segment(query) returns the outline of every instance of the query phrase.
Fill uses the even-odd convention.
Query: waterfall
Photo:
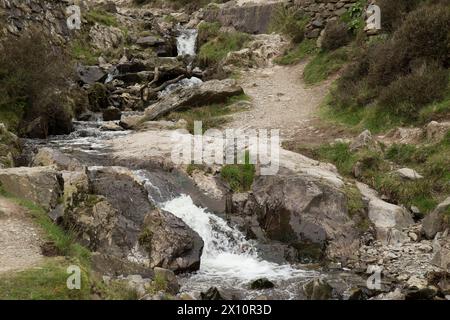
[[[181,56],[187,55],[190,56],[195,56],[196,54],[196,44],[198,33],[199,32],[195,29],[181,29],[179,30],[180,34],[177,38],[177,45],[178,55]]]
[[[285,280],[293,277],[304,276],[308,273],[303,270],[295,269],[288,265],[282,265],[266,261],[260,258],[254,243],[247,240],[244,235],[239,230],[228,225],[226,221],[217,215],[210,213],[206,210],[195,205],[190,197],[186,195],[182,195],[178,197],[162,204],[162,209],[170,212],[181,219],[190,227],[199,234],[204,241],[204,248],[202,257],[200,270],[198,274],[194,276],[195,281],[201,281],[214,279],[219,280],[223,284],[228,282],[230,286],[248,284],[249,281],[265,277],[269,278],[273,281],[278,280]]]

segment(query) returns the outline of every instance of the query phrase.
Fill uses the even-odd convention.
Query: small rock
[[[111,121],[120,120],[122,115],[122,112],[117,108],[111,106],[104,110],[103,111],[103,120],[106,121]]]
[[[403,168],[401,169],[396,170],[396,172],[401,178],[409,180],[416,180],[421,179],[424,177],[418,173],[414,170],[409,168]]]
[[[270,281],[266,278],[262,278],[256,280],[251,283],[250,287],[252,290],[256,290],[269,289],[274,288],[274,283]]]
[[[428,253],[433,251],[433,247],[431,245],[427,244],[421,244],[418,249],[423,252],[424,252]]]
[[[412,241],[416,242],[418,239],[418,237],[416,233],[415,233],[412,232],[408,233],[408,235]]]

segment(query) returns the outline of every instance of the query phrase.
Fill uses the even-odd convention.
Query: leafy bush
[[[363,52],[352,65],[345,70],[332,95],[332,104],[342,109],[356,109],[378,103],[381,109],[394,116],[401,116],[407,121],[414,120],[428,103],[437,102],[446,96],[448,74],[444,69],[449,68],[450,48],[450,5],[434,4],[427,2],[408,14],[400,25],[389,38],[377,37]],[[405,12],[417,6],[411,3],[402,5]],[[447,1],[433,1],[443,3]]]
[[[355,3],[351,5],[347,11],[341,18],[342,21],[347,25],[348,25],[349,30],[353,32],[353,33],[357,33],[358,30],[362,30],[364,26],[365,21],[364,18],[364,9],[366,5],[367,1],[365,0],[359,0],[355,2]]]
[[[336,22],[331,22],[327,24],[325,28],[324,33],[322,40],[322,45],[321,45],[323,49],[329,51],[337,49],[349,43],[351,41],[347,25],[345,23],[334,21]]]
[[[19,37],[11,36],[6,37],[0,44],[0,114],[6,109],[11,116],[15,115],[16,120],[9,124],[12,131],[18,131],[20,123],[17,119],[28,121],[41,117],[48,124],[49,134],[58,133],[58,129],[70,129],[72,112],[67,107],[67,96],[68,80],[71,76],[72,71],[71,64],[65,51],[58,47],[52,45],[51,38],[37,30],[31,30]],[[66,127],[60,128],[64,122]]]

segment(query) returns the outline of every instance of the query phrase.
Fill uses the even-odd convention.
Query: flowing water
[[[199,32],[195,29],[185,29],[179,28],[179,35],[177,38],[177,47],[178,55],[181,56],[195,56],[196,54],[196,44],[198,33]]]
[[[280,298],[295,298],[298,290],[299,284],[318,274],[314,272],[297,269],[287,264],[278,264],[263,260],[259,256],[255,243],[247,240],[242,232],[230,226],[225,220],[203,208],[196,206],[188,195],[182,195],[162,204],[162,208],[178,217],[200,235],[204,242],[204,247],[199,271],[183,280],[183,286],[182,290],[191,292],[198,291],[204,291],[213,286],[239,291],[247,298],[261,294],[261,292],[252,292],[248,290],[249,283],[257,279],[266,278],[275,283],[278,289],[272,290],[271,295]]]

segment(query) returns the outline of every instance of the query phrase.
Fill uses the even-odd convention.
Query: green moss
[[[254,179],[255,173],[255,165],[250,164],[250,157],[249,152],[246,152],[245,157],[245,164],[238,164],[226,165],[222,167],[221,173],[221,177],[227,182],[231,189],[235,192],[244,192],[250,190]]]
[[[298,63],[312,54],[316,53],[317,50],[315,42],[313,39],[305,39],[298,45],[285,52],[282,56],[274,59],[274,62],[281,65],[290,65]]]
[[[128,285],[127,281],[121,280],[114,280],[107,285],[102,282],[96,284],[96,291],[98,291],[102,299],[107,300],[138,300],[139,298],[137,291]]]

